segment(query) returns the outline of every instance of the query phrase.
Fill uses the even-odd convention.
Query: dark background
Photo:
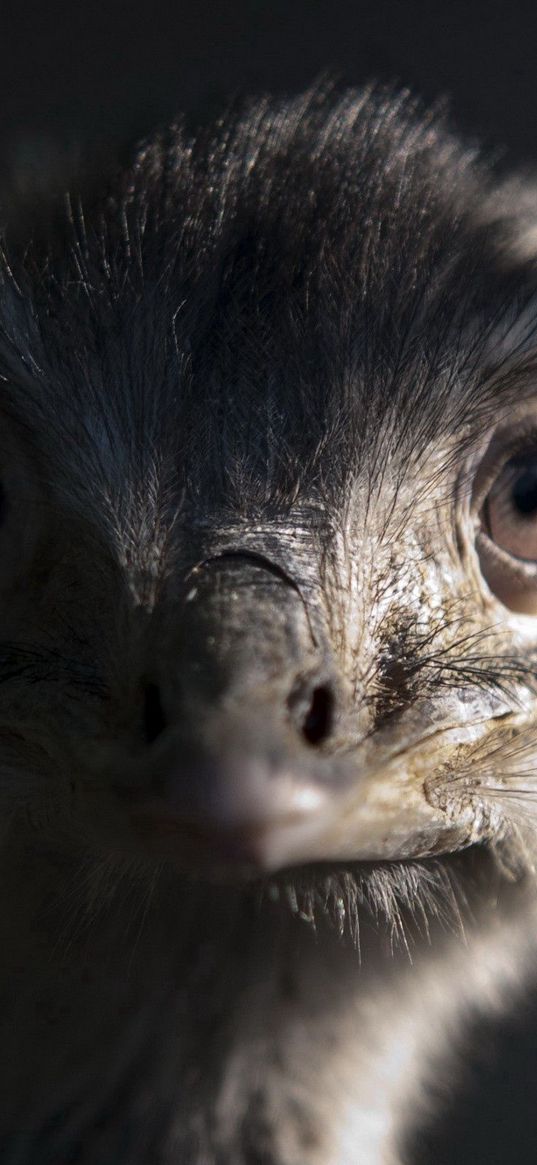
[[[428,100],[450,96],[455,123],[494,151],[500,146],[505,164],[537,162],[537,9],[535,3],[503,0],[275,0],[114,0],[90,5],[87,0],[45,0],[40,4],[21,0],[0,0],[0,164],[39,167],[41,162],[62,158],[82,143],[99,150],[128,142],[184,110],[197,122],[212,116],[236,94],[273,90],[293,93],[326,71],[352,84],[379,77],[411,86]]]
[[[219,108],[232,92],[274,89],[294,92],[328,68],[354,84],[372,76],[399,80],[418,89],[427,99],[450,93],[458,124],[496,145],[506,145],[511,159],[533,159],[536,152],[537,73],[535,4],[462,0],[353,0],[184,0],[180,3],[109,0],[99,5],[62,0],[33,5],[3,1],[0,10],[2,65],[0,80],[0,139],[12,151],[22,132],[62,139],[136,136],[184,108],[202,118]]]
[[[66,0],[34,4],[0,2],[0,179],[15,168],[22,178],[46,187],[51,167],[63,182],[79,155],[90,157],[94,171],[106,167],[110,156],[158,124],[185,110],[192,123],[207,121],[237,94],[274,90],[291,94],[326,72],[352,84],[376,77],[411,86],[428,100],[449,95],[453,120],[469,137],[480,139],[503,167],[520,166],[537,169],[537,3],[475,0],[247,0],[184,0],[180,3],[115,0],[93,5]],[[411,1160],[420,1165],[537,1165],[537,1002],[516,1006],[516,1020],[472,1032],[474,1053],[464,1055],[465,1078],[458,1097],[449,1099],[448,1118],[421,1138]]]

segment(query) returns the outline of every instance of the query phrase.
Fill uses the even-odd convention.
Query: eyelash
[[[532,428],[526,432],[516,434],[515,439],[510,445],[509,455],[506,460],[510,460],[518,456],[532,454],[537,455],[537,426],[532,426]]]
[[[491,488],[506,464],[518,456],[534,454],[537,458],[537,423],[532,419],[532,423],[512,434],[505,441],[501,441],[500,434],[493,438],[484,456],[478,466],[474,477],[472,507],[474,513],[481,514],[483,508]]]

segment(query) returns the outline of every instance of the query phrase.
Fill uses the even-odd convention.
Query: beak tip
[[[328,805],[332,800],[327,787],[310,772],[302,773],[284,765],[278,769],[260,761],[242,759],[199,763],[187,771],[183,766],[179,774],[171,768],[159,786],[159,792],[139,789],[131,799],[122,794],[123,803],[127,800],[130,819],[144,846],[188,868],[227,867],[235,869],[246,867],[261,875],[304,860],[321,859],[321,836],[328,817]]]
[[[188,816],[165,804],[153,805],[138,806],[132,817],[133,825],[151,850],[159,852],[175,864],[198,869],[217,868],[239,870],[243,869],[257,875],[270,874],[286,866],[298,864],[305,860],[322,860],[320,835],[322,831],[323,814],[312,811],[313,805],[301,813],[297,811],[287,817],[260,818],[238,821],[227,815],[207,814],[205,818]]]

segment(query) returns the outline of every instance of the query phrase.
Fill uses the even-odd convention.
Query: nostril
[[[315,747],[325,741],[332,731],[334,705],[332,691],[326,685],[319,685],[313,689],[308,707],[302,722],[302,733],[307,742]]]
[[[161,700],[160,692],[158,686],[152,683],[146,683],[144,686],[144,708],[143,712],[145,737],[148,744],[153,743],[166,727],[166,722]]]

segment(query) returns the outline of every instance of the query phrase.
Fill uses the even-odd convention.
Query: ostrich
[[[436,1080],[452,1080],[472,1015],[509,1007],[534,966],[537,924],[534,755],[537,749],[537,286],[534,195],[520,181],[502,179],[408,95],[375,89],[254,102],[192,140],[177,126],[142,145],[130,166],[85,205],[74,199],[48,235],[6,235],[0,298],[2,520],[0,661],[2,1045],[0,1144],[5,1165],[403,1165],[413,1133],[427,1117]]]

